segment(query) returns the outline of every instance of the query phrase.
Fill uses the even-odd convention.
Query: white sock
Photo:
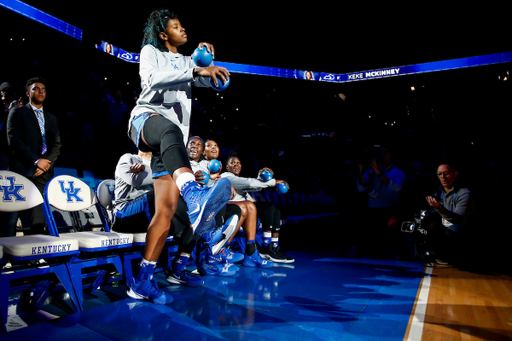
[[[191,181],[195,181],[195,175],[192,173],[185,172],[178,176],[175,182],[177,186],[180,191],[181,192],[184,185],[189,182]]]
[[[142,260],[140,264],[142,265],[143,264],[148,264],[155,265],[158,263],[154,261],[149,261],[143,258],[142,259]]]

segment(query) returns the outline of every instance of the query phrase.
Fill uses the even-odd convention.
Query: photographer
[[[399,230],[399,225],[401,206],[400,192],[405,182],[406,176],[403,171],[395,167],[392,163],[392,154],[388,148],[383,147],[378,150],[378,156],[372,159],[369,164],[370,169],[365,172],[365,165],[359,164],[360,175],[357,182],[357,188],[359,192],[368,192],[367,211],[365,215],[367,222],[367,228],[364,235],[371,235],[379,242],[382,236],[390,233],[393,237]],[[372,233],[365,233],[370,231]]]
[[[456,181],[459,176],[459,172],[453,164],[447,163],[442,163],[437,170],[437,175],[441,183],[439,190],[433,195],[426,198],[428,203],[440,217],[440,222],[432,226],[429,239],[432,243],[432,247],[435,253],[436,262],[440,264],[445,264],[450,261],[458,255],[461,244],[461,238],[470,222],[469,218],[475,207],[474,197],[469,189],[461,186]]]

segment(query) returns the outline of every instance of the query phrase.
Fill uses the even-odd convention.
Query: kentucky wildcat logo
[[[74,181],[68,181],[68,186],[70,187],[65,188],[65,181],[57,181],[59,182],[62,193],[66,194],[67,198],[66,200],[68,203],[77,202],[83,202],[83,199],[78,196],[78,195],[81,190],[81,188],[75,188],[74,185]]]
[[[0,192],[3,192],[2,200],[3,202],[22,201],[26,201],[25,197],[21,195],[20,191],[24,188],[24,185],[15,185],[16,177],[5,177],[5,179],[0,175]]]

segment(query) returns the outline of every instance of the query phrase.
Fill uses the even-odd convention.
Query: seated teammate
[[[227,262],[234,263],[242,260],[244,255],[231,253],[223,247],[227,240],[232,238],[237,229],[240,218],[242,214],[240,207],[229,203],[216,215],[217,229],[210,234],[204,236],[207,241],[211,241],[210,249],[207,256],[200,263],[200,271],[208,273],[216,270],[210,270],[208,265],[218,264]],[[208,166],[208,162],[202,158],[204,147],[204,143],[201,137],[195,136],[190,138],[187,144],[187,152],[189,156],[192,170],[195,174],[197,183],[206,186],[212,186],[220,177],[213,174],[210,178],[210,172]],[[205,173],[209,180],[205,183]],[[233,189],[233,195],[235,194]]]
[[[138,155],[125,154],[120,158],[115,171],[115,187],[114,220],[113,230],[118,232],[135,233],[146,232],[148,225],[155,213],[155,200],[152,173],[150,166],[151,154],[139,151]],[[171,265],[166,271],[167,281],[172,284],[180,284],[190,286],[201,286],[204,282],[199,276],[195,276],[185,269],[199,236],[194,233],[189,220],[186,204],[180,196],[175,214],[171,221],[171,228],[169,233],[175,236],[178,243],[178,252]]]
[[[263,245],[260,249],[259,252],[263,258],[280,263],[292,263],[296,260],[282,253],[279,244],[279,238],[281,222],[281,211],[270,202],[254,202],[257,210],[257,217],[261,220],[263,232]],[[285,183],[289,187],[285,181],[273,178],[269,181],[263,182],[260,176],[262,172],[266,170],[274,174],[272,170],[268,168],[261,169],[258,174],[258,178],[248,178],[240,177],[242,166],[240,159],[235,155],[231,155],[226,162],[226,172],[221,176],[230,180],[237,193],[233,201],[243,201],[247,200],[254,201],[248,192],[259,191],[264,188],[273,187],[281,183]]]

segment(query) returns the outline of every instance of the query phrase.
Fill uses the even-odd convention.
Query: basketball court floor
[[[336,241],[322,247],[301,247],[286,253],[296,258],[295,264],[274,267],[270,269],[241,268],[235,277],[205,277],[205,286],[197,288],[168,285],[163,274],[156,274],[160,287],[172,295],[175,301],[167,305],[160,306],[145,302],[131,300],[126,297],[126,287],[122,282],[115,288],[107,286],[91,294],[84,294],[86,311],[74,314],[64,300],[50,304],[45,311],[35,311],[19,316],[25,326],[0,336],[0,340],[70,340],[74,341],[133,340],[351,340],[504,340],[512,339],[512,279],[508,275],[476,272],[454,267],[427,267],[419,262],[398,260],[393,257],[372,257],[354,254],[347,245],[336,248]],[[16,329],[19,320],[11,320],[11,328]]]

